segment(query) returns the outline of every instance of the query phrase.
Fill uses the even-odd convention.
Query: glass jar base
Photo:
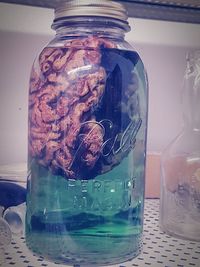
[[[37,233],[32,233],[26,241],[26,243],[29,249],[39,256],[46,258],[46,259],[60,264],[64,264],[86,266],[94,266],[110,265],[124,262],[132,259],[139,255],[142,249],[142,239],[141,235],[128,236],[124,237],[120,236],[119,237],[99,236],[70,236],[66,235],[60,239],[58,236],[49,236]]]
[[[196,231],[186,232],[186,226],[181,227],[183,226],[181,224],[175,225],[177,226],[165,224],[160,224],[160,229],[167,234],[171,236],[185,240],[188,240],[198,242],[200,241],[200,236],[198,236],[198,233],[200,232]],[[191,227],[190,225],[189,227]]]
[[[173,193],[169,191],[165,190],[162,191],[162,196],[160,206],[160,227],[163,231],[172,236],[186,240],[196,241],[200,241],[200,213],[199,211],[197,194],[189,194],[190,190],[190,186],[184,187],[182,185],[181,191],[176,191]]]

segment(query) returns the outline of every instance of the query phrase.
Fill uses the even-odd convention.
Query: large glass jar
[[[29,167],[26,224],[26,243],[36,253],[58,262],[90,266],[120,262],[134,257],[141,251],[143,222],[145,165],[147,120],[147,80],[143,64],[138,54],[124,39],[124,33],[130,30],[125,9],[121,4],[109,1],[96,1],[69,1],[55,10],[55,18],[52,27],[56,32],[55,38],[44,48],[35,61],[31,72],[29,98],[29,160]]]

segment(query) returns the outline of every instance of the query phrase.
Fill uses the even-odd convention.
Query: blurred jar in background
[[[20,235],[24,233],[25,208],[26,206],[25,202],[26,200],[26,163],[19,163],[17,164],[9,164],[0,166],[0,204],[1,214],[2,220],[4,220],[12,233],[13,234],[18,234]]]
[[[166,149],[162,155],[161,168],[161,184],[160,219],[160,225],[162,229],[169,234],[186,239],[200,241],[200,50],[196,50],[187,54],[187,63],[182,93],[183,115],[184,126],[181,132],[171,143]]]
[[[2,217],[4,208],[0,206],[0,266],[4,263],[5,259],[5,251],[7,247],[11,242],[12,236],[10,228],[8,224]]]

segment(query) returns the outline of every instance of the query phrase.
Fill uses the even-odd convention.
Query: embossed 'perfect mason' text
[[[97,180],[83,180],[69,179],[66,184],[67,193],[69,194],[72,193],[71,203],[71,207],[79,210],[86,211],[106,211],[118,209],[125,209],[129,207],[131,202],[131,194],[135,187],[135,177],[130,179],[122,180],[123,179],[109,180],[103,180],[105,181]]]

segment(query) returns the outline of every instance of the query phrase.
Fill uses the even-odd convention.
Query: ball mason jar
[[[55,18],[51,27],[56,31],[55,38],[43,49],[34,62],[31,73],[29,95],[28,170],[29,168],[27,196],[26,231],[26,243],[33,252],[54,261],[69,264],[76,264],[90,266],[122,262],[132,258],[139,254],[142,244],[144,198],[147,119],[147,79],[143,64],[137,52],[124,40],[124,36],[130,29],[127,19],[127,12],[121,4],[110,1],[76,1],[72,0],[65,3],[55,9]]]

